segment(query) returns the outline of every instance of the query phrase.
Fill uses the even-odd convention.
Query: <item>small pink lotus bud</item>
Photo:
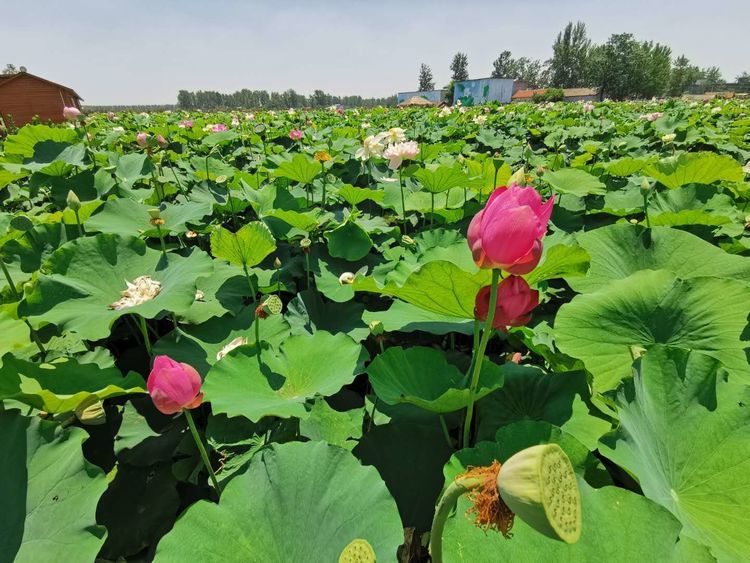
[[[203,395],[200,391],[202,382],[199,374],[193,367],[187,364],[177,362],[165,355],[156,356],[147,383],[147,389],[157,409],[161,412],[168,415],[177,413],[184,409],[190,409],[198,407],[203,399]]]
[[[303,133],[302,131],[297,129],[293,129],[289,134],[290,139],[297,141],[302,139],[303,137]]]
[[[139,132],[136,137],[136,141],[137,145],[143,148],[147,147],[148,146],[148,142],[149,136],[148,134],[144,132]]]
[[[160,134],[158,134],[156,139],[158,144],[160,147],[165,148],[169,144],[167,140]]]
[[[81,116],[81,112],[78,108],[65,106],[63,109],[63,115],[66,120],[71,121],[76,121]]]

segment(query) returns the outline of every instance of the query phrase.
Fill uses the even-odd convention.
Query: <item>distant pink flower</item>
[[[116,116],[117,115],[113,112],[108,112],[107,114],[107,118],[111,120],[113,120]]]
[[[228,127],[224,124],[216,124],[211,128],[212,132],[223,132],[228,130]]]
[[[160,134],[158,134],[156,139],[158,144],[160,147],[165,148],[169,144],[167,140]]]
[[[148,145],[149,136],[146,132],[141,132],[136,135],[136,144],[142,148],[146,148]]]
[[[468,228],[467,241],[477,267],[488,269],[502,269],[512,274],[523,275],[533,270],[539,262],[543,248],[542,239],[546,233],[553,206],[552,197],[543,203],[540,194],[532,187],[522,187],[512,184],[509,188],[503,187],[498,188],[493,192],[484,208],[474,216]]]
[[[175,414],[185,409],[197,408],[202,402],[204,394],[200,391],[202,382],[199,374],[193,367],[185,363],[177,362],[165,355],[160,355],[155,358],[154,363],[147,382],[147,389],[157,409],[164,414]]]
[[[304,135],[302,131],[298,129],[294,129],[290,131],[289,135],[290,139],[297,141],[301,140],[302,139]]]
[[[181,128],[192,128],[194,123],[190,120],[183,120],[178,123],[178,127]]]
[[[583,104],[583,111],[588,113],[589,112],[593,111],[595,107],[593,103],[589,102],[587,102]]]
[[[81,116],[81,112],[78,108],[65,106],[63,109],[63,115],[66,120],[71,121],[75,121]]]

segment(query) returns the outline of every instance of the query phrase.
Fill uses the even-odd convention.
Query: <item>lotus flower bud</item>
[[[69,190],[66,200],[68,207],[75,212],[81,209],[81,204],[80,200],[73,190]]]
[[[146,148],[148,146],[149,136],[146,132],[141,132],[136,135],[136,142],[138,146],[142,148]]]
[[[581,532],[581,502],[576,477],[569,459],[557,444],[544,444],[525,449],[515,454],[502,465],[497,478],[497,484],[501,498],[516,515],[537,531],[554,539],[559,539],[570,544],[577,542]]]
[[[157,144],[162,148],[163,148],[167,147],[169,143],[168,142],[160,133],[156,138]]]
[[[339,277],[339,284],[342,285],[350,285],[354,283],[355,279],[355,274],[351,272],[343,272]]]
[[[355,539],[347,545],[341,553],[337,563],[376,563],[376,556],[373,548],[370,543],[363,539]]]
[[[103,403],[93,395],[88,399],[83,401],[74,411],[76,417],[83,425],[100,425],[106,423],[106,416]]]
[[[168,415],[180,412],[184,409],[192,409],[198,407],[202,402],[203,394],[200,390],[202,383],[201,377],[193,367],[185,363],[177,362],[165,355],[156,356],[147,381],[147,389],[157,409],[161,412]]]
[[[370,331],[373,336],[381,336],[385,331],[384,327],[381,321],[377,320],[372,320],[368,325]]]
[[[81,111],[75,107],[69,107],[67,106],[63,108],[63,116],[66,120],[70,121],[74,121],[78,120],[81,115]]]
[[[282,267],[282,263],[280,259],[277,256],[274,261],[274,267],[275,269],[279,269]]]
[[[674,133],[669,133],[671,134],[666,134],[661,137],[661,140],[665,143],[669,143],[673,142],[676,138],[676,134]]]

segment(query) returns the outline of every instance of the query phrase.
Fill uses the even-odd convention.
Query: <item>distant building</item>
[[[400,104],[414,97],[419,97],[431,102],[439,103],[443,100],[445,91],[442,89],[437,89],[437,90],[406,92],[399,92],[397,95],[397,104]]]
[[[493,102],[510,103],[514,90],[514,80],[506,78],[483,78],[456,82],[454,88],[453,103],[456,104],[459,100],[463,106],[469,106],[483,104],[489,102]]]
[[[20,127],[31,122],[36,116],[42,122],[52,121],[59,122],[64,120],[62,112],[64,106],[81,108],[80,103],[82,99],[73,89],[25,72],[0,77],[0,116],[8,126]]]
[[[563,90],[564,96],[563,100],[568,102],[587,101],[595,101],[599,99],[598,90],[593,88],[568,88]],[[528,89],[516,91],[512,96],[512,102],[527,102],[532,101],[535,95],[543,95],[549,89],[544,88],[540,89]]]

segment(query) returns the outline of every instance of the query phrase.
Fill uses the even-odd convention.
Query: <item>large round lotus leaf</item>
[[[375,468],[362,467],[348,451],[319,442],[275,444],[254,458],[246,472],[234,478],[222,493],[219,504],[201,501],[190,507],[158,545],[155,561],[159,563],[192,560],[199,553],[201,561],[212,562],[246,561],[256,563],[307,563],[313,561],[335,562],[344,548],[354,539],[364,539],[373,547],[378,561],[395,561],[397,548],[403,542],[403,530],[396,505]]]
[[[732,374],[750,384],[745,344],[741,339],[750,311],[750,288],[735,280],[711,278],[678,279],[672,273],[662,270],[643,270],[623,280],[614,281],[595,293],[578,295],[569,303],[562,306],[557,315],[554,329],[557,345],[562,352],[582,361],[594,377],[594,386],[597,391],[613,390],[629,373],[632,360],[639,350],[660,343],[704,352],[722,362]]]
[[[433,412],[444,413],[456,411],[466,407],[469,403],[470,392],[466,385],[464,375],[457,368],[446,361],[444,354],[434,349],[425,347],[416,347],[405,349],[401,347],[390,347],[385,352],[378,355],[368,367],[368,374],[374,390],[378,397],[387,404],[409,403]],[[481,398],[503,385],[504,368],[485,359],[482,367],[478,387],[475,393],[475,399]]]
[[[84,339],[95,340],[108,337],[111,324],[121,316],[130,313],[153,319],[163,311],[180,313],[188,309],[195,299],[196,279],[212,272],[212,261],[204,252],[196,251],[186,257],[169,253],[165,261],[160,251],[149,248],[139,238],[102,234],[69,242],[55,251],[46,263],[32,291],[19,307],[19,314],[28,316],[33,324],[52,323],[64,330],[74,331]],[[152,299],[141,304],[114,311],[110,306],[121,298],[127,282],[132,282],[140,276],[148,276],[161,283],[160,292]]]
[[[369,252],[373,244],[368,234],[355,221],[348,221],[325,235],[328,242],[328,246],[331,256],[341,258],[350,261],[356,261],[365,257]]]
[[[710,152],[694,152],[666,158],[646,167],[646,173],[667,187],[673,189],[690,183],[709,184],[719,181],[741,182],[743,178],[742,166],[730,155],[721,155]]]
[[[196,279],[196,299],[188,310],[179,317],[184,322],[195,324],[202,323],[214,317],[218,317],[230,313],[234,313],[242,309],[244,298],[251,296],[253,292],[247,279],[241,269],[220,260],[213,260],[213,271],[208,276]]]
[[[545,173],[543,179],[551,185],[553,190],[561,194],[571,194],[580,197],[592,194],[601,195],[607,193],[606,186],[595,176],[583,170],[574,168],[567,168],[559,170]]]
[[[156,227],[150,224],[149,210],[155,208],[126,198],[107,201],[98,212],[87,220],[85,224],[87,231],[96,231],[106,233],[158,237],[158,231]],[[160,215],[165,224],[160,227],[163,236],[173,233],[181,234],[188,230],[187,223],[201,224],[202,218],[211,213],[212,209],[210,203],[200,202],[188,202],[179,204],[161,204]]]
[[[595,448],[599,438],[611,428],[611,423],[590,413],[588,403],[590,399],[589,387],[584,372],[568,372],[556,374],[548,374],[535,366],[520,366],[513,364],[505,364],[505,382],[502,388],[482,400],[478,404],[478,440],[492,440],[498,428],[522,420],[545,421],[558,426],[591,449]]]
[[[259,336],[261,341],[276,347],[290,335],[289,325],[281,315],[272,315],[265,319],[255,320],[255,309],[249,306],[238,312],[236,316],[228,315],[214,318],[197,325],[180,326],[156,342],[154,346],[154,354],[166,354],[178,361],[188,363],[201,373],[206,375],[210,368],[217,360],[217,355],[223,348],[239,338],[245,338],[252,347],[255,342],[255,322],[259,322]]]
[[[578,543],[571,545],[551,539],[537,532],[519,518],[515,518],[511,539],[506,539],[498,532],[481,530],[475,526],[471,517],[465,514],[471,505],[465,496],[459,500],[455,514],[448,518],[443,537],[444,561],[448,563],[495,563],[499,561],[511,561],[525,563],[548,561],[578,563],[584,561],[603,561],[615,563],[625,563],[642,560],[682,563],[684,553],[678,540],[681,528],[680,523],[666,510],[650,500],[626,490],[609,486],[594,490],[579,474],[578,481],[582,507],[582,533]],[[458,473],[466,470],[467,466],[487,465],[500,456],[501,463],[514,452],[502,445],[483,442],[476,449],[459,451],[445,468],[449,481]],[[693,553],[696,562],[712,561],[705,551],[698,548]],[[567,444],[563,439],[559,445],[570,455]],[[517,444],[525,444],[526,438],[518,435]],[[524,432],[523,426],[518,426],[518,432]]]
[[[365,350],[345,334],[333,335],[324,331],[318,331],[311,335],[291,336],[282,343],[278,352],[271,350],[263,350],[258,358],[258,351],[243,346],[223,358],[212,367],[206,378],[203,389],[206,401],[211,402],[214,413],[226,413],[229,417],[242,416],[254,421],[269,415],[284,417],[305,417],[307,413],[304,406],[307,399],[318,395],[327,396],[335,393],[352,381],[361,368],[361,357]]]
[[[143,377],[131,371],[127,377],[123,377],[119,369],[114,367],[103,369],[92,363],[81,363],[71,358],[59,358],[50,363],[39,364],[14,358],[10,353],[2,358],[2,366],[0,370],[0,400],[12,399],[49,413],[63,413],[72,411],[82,404],[130,393],[145,393]]]
[[[97,524],[95,515],[97,504],[107,485],[104,472],[84,459],[80,444],[89,436],[85,431],[75,428],[62,428],[59,424],[42,420],[37,417],[27,418],[15,410],[0,411],[0,448],[4,454],[0,458],[0,496],[2,503],[0,518],[0,559],[17,563],[50,562],[93,561],[104,541],[106,530]]]
[[[570,286],[578,292],[590,292],[605,288],[613,281],[625,278],[640,270],[659,269],[670,271],[680,278],[685,279],[697,277],[719,277],[746,280],[750,279],[750,258],[728,254],[716,246],[688,232],[666,227],[655,227],[650,229],[628,224],[616,224],[577,234],[577,242],[591,255],[591,265],[586,277],[576,277],[566,278]]]
[[[750,505],[750,388],[726,376],[725,371],[715,359],[700,353],[658,346],[651,349],[639,360],[634,378],[626,382],[617,399],[620,425],[616,433],[603,439],[602,453],[636,477],[647,497],[669,509],[685,525],[684,533],[708,546],[720,561],[742,561],[750,552],[750,515],[747,510]]]

